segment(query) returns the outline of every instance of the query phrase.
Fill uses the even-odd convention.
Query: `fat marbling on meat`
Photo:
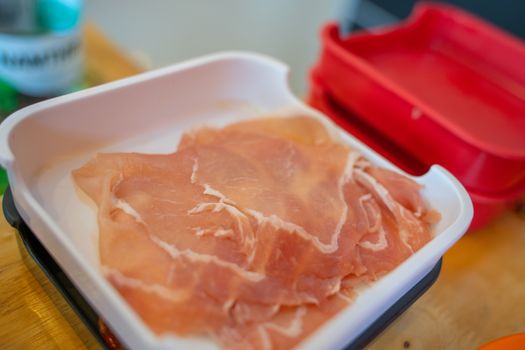
[[[429,211],[420,194],[421,186],[403,175],[375,166],[333,136],[321,122],[311,117],[297,116],[261,118],[235,123],[220,129],[205,127],[186,131],[174,153],[163,155],[128,153],[99,154],[72,174],[75,182],[98,206],[99,243],[101,268],[106,277],[150,328],[158,334],[173,333],[182,336],[209,336],[226,348],[283,349],[295,346],[324,322],[355,299],[355,284],[375,280],[393,269],[432,238]]]

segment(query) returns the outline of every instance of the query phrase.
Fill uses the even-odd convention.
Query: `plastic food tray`
[[[489,24],[451,6],[420,4],[408,20],[394,26],[376,29],[372,32],[360,32],[347,38],[340,38],[336,24],[328,24],[322,31],[323,46],[320,58],[312,72],[313,90],[318,83],[325,89],[328,96],[425,167],[438,163],[456,175],[478,202],[486,204],[492,203],[495,209],[525,193],[525,70],[522,65],[525,60],[525,47],[523,43]],[[489,211],[481,210],[475,221],[484,222],[489,219]]]
[[[103,276],[99,268],[96,214],[93,208],[79,199],[70,175],[71,170],[80,166],[99,151],[135,151],[149,153],[172,153],[182,132],[193,126],[205,124],[219,126],[283,109],[292,109],[319,119],[345,142],[377,165],[400,171],[396,167],[352,136],[336,126],[324,115],[305,105],[290,93],[287,83],[287,67],[272,59],[255,54],[241,53],[224,53],[204,57],[32,105],[15,113],[0,125],[0,162],[7,170],[16,208],[23,220],[87,301],[128,349],[170,349],[176,347],[188,349],[210,349],[216,346],[208,340],[200,338],[181,338],[174,335],[156,336]],[[440,166],[433,166],[427,173],[414,179],[424,185],[423,195],[430,205],[442,214],[442,218],[435,228],[435,238],[394,270],[360,293],[356,301],[331,319],[298,346],[304,349],[325,349],[340,348],[352,342],[433,269],[447,249],[464,234],[472,218],[472,204],[465,190],[453,176]]]
[[[88,328],[99,343],[105,349],[112,350],[120,348],[120,343],[107,327],[102,327],[103,321],[85,299],[23,221],[15,207],[10,189],[4,195],[2,204],[4,213],[10,225],[17,229],[19,249],[24,261],[38,281],[48,278]],[[431,287],[438,277],[441,269],[442,260],[441,258],[434,268],[359,335],[349,344],[344,347],[345,350],[355,350],[362,349],[369,343]]]

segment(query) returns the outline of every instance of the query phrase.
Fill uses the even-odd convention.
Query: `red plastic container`
[[[491,219],[508,203],[520,197],[525,191],[525,47],[523,43],[489,24],[453,7],[442,5],[425,4],[417,7],[410,19],[398,25],[370,33],[363,32],[341,40],[336,24],[328,24],[322,31],[323,48],[319,62],[312,71],[310,103],[330,115],[341,125],[354,132],[372,147],[409,172],[420,173],[433,164],[441,164],[453,173],[468,189],[474,202],[476,212],[473,226],[479,226]]]
[[[319,83],[314,83],[315,79],[312,75],[312,87],[310,91],[309,104],[329,116],[339,125],[344,128],[400,168],[409,173],[415,175],[423,174],[428,170],[428,166],[423,164],[413,157],[403,149],[380,134],[368,125],[336,103],[326,92]],[[469,229],[473,230],[486,224],[504,210],[507,205],[513,202],[516,196],[513,194],[510,195],[490,196],[478,193],[471,190],[469,191],[474,207],[474,218]]]

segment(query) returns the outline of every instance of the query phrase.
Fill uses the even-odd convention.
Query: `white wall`
[[[93,21],[112,39],[128,52],[138,57],[151,67],[159,67],[204,54],[224,50],[252,50],[273,56],[288,63],[292,67],[291,86],[296,94],[303,96],[307,90],[307,75],[309,67],[316,61],[319,47],[319,29],[322,23],[334,17],[339,0],[97,0],[86,0],[86,16]]]

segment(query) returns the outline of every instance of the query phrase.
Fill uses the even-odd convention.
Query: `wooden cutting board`
[[[424,295],[369,346],[369,350],[392,349],[475,349],[486,342],[509,334],[525,332],[525,213],[518,214],[510,211],[485,228],[466,235],[445,254],[441,275],[433,287]]]
[[[509,211],[486,228],[467,235],[445,255],[442,272],[436,284],[371,344],[368,349],[473,349],[490,340],[512,333],[525,332],[525,213],[519,214]],[[0,349],[100,349],[93,337],[52,285],[48,281],[38,282],[22,260],[14,231],[1,215],[0,220]],[[138,73],[140,69],[124,56],[92,26],[87,26],[86,33],[88,79],[94,85]]]

